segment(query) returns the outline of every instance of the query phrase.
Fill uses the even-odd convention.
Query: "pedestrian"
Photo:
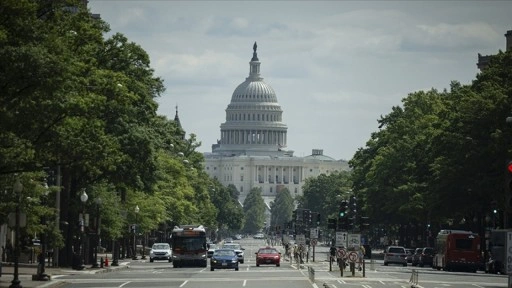
[[[361,271],[362,269],[362,265],[364,260],[365,250],[364,246],[362,245],[361,245],[359,250],[358,253],[358,270]]]

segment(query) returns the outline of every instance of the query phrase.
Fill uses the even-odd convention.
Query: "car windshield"
[[[214,254],[214,256],[235,256],[235,252],[232,250],[216,250]]]
[[[405,252],[403,248],[394,247],[390,247],[392,248],[389,248],[388,252],[391,253],[403,253]]]
[[[223,248],[238,250],[240,250],[240,245],[238,244],[226,244],[222,246],[224,247]]]
[[[170,249],[170,246],[167,244],[154,244],[152,248],[153,249],[157,250],[161,250]]]

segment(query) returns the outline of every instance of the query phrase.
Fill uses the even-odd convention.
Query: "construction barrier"
[[[409,282],[410,283],[412,288],[417,287],[418,283],[418,271],[415,269],[413,269],[412,272]]]
[[[315,282],[315,272],[314,268],[313,268],[309,266],[308,267],[308,272],[310,281],[313,283]]]

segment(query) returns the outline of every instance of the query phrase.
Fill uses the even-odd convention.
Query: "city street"
[[[344,277],[340,277],[340,271],[334,263],[330,272],[327,257],[328,247],[322,246],[316,247],[315,262],[310,261],[300,265],[288,261],[282,262],[280,268],[273,265],[256,267],[254,254],[257,248],[265,245],[263,240],[245,239],[239,241],[245,249],[245,262],[240,267],[240,271],[228,270],[220,270],[210,271],[209,267],[196,267],[172,268],[171,264],[165,261],[157,261],[150,263],[148,259],[130,260],[123,269],[115,270],[110,273],[96,273],[101,270],[91,270],[70,274],[53,275],[51,282],[36,283],[40,286],[25,282],[23,287],[64,287],[68,288],[117,287],[129,288],[144,287],[185,287],[198,288],[273,287],[286,288],[327,287],[331,288],[352,287],[370,288],[409,287],[420,287],[429,288],[452,287],[456,288],[469,287],[507,287],[507,276],[501,275],[490,275],[482,272],[476,273],[463,273],[439,271],[426,267],[421,268],[409,266],[405,267],[397,265],[384,266],[381,260],[367,261],[364,278],[363,271],[356,271],[353,276],[347,268],[344,272]],[[413,271],[417,271],[417,282],[410,283]]]

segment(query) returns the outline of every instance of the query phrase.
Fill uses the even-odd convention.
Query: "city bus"
[[[180,226],[175,226],[171,234],[172,260],[174,269],[175,268],[186,266],[194,266],[207,267],[207,240],[205,228],[201,225],[182,225]]]
[[[470,231],[456,230],[441,230],[437,236],[435,246],[435,253],[432,267],[437,270],[454,271],[465,271],[476,272],[481,267],[482,263],[481,249],[480,244],[481,244],[479,235]]]

